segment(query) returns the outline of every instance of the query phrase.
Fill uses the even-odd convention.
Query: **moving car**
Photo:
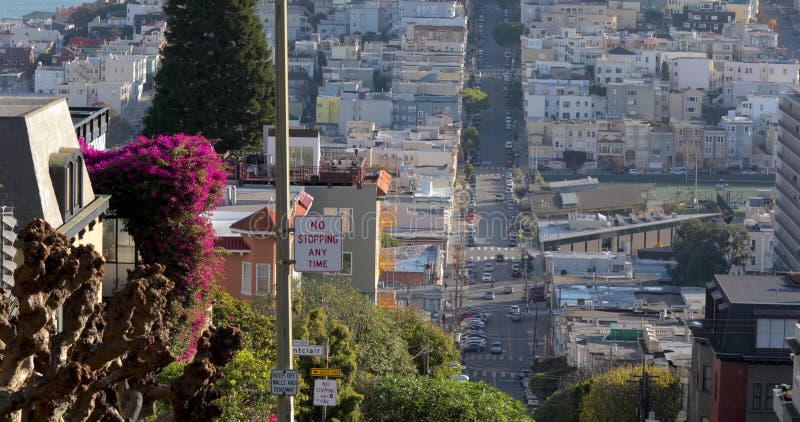
[[[505,261],[505,258],[503,254],[497,254],[495,258],[495,261],[499,263],[501,263]]]
[[[502,343],[500,342],[493,342],[491,348],[491,353],[494,354],[502,354],[503,352]]]
[[[520,311],[520,307],[517,305],[511,305],[509,308],[509,313],[519,313]]]
[[[514,292],[513,286],[512,286],[506,285],[508,286],[504,286],[503,292],[506,294],[510,294]]]
[[[484,298],[488,300],[493,300],[495,299],[495,295],[493,291],[490,290],[485,293]]]
[[[491,282],[493,281],[493,277],[492,273],[488,272],[484,272],[482,276],[482,281],[485,282]]]
[[[490,262],[485,262],[484,265],[484,271],[489,272],[495,271],[492,263]]]

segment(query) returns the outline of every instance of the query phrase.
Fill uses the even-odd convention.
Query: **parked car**
[[[513,145],[511,141],[506,141],[505,146],[505,147],[509,149],[513,148]]]
[[[475,343],[469,343],[462,345],[462,351],[465,352],[484,352],[485,350],[485,344]]]
[[[484,298],[488,300],[493,300],[495,299],[495,295],[493,291],[490,290],[485,293]]]

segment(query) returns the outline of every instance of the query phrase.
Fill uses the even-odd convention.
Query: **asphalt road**
[[[492,173],[478,173],[476,187],[476,210],[478,217],[476,228],[476,247],[466,248],[466,258],[474,261],[476,277],[467,288],[461,305],[465,307],[476,306],[482,308],[491,315],[486,324],[487,350],[482,353],[463,353],[463,361],[467,367],[471,381],[485,381],[519,400],[523,400],[523,391],[518,378],[519,370],[532,367],[534,332],[538,343],[536,355],[544,355],[548,326],[548,314],[543,303],[532,305],[529,309],[525,308],[523,294],[526,284],[525,279],[511,277],[511,259],[520,260],[521,249],[508,246],[508,221],[505,201],[495,201],[495,194],[504,192],[504,175],[497,180]],[[494,288],[491,283],[480,281],[483,265],[487,260],[493,263]],[[512,321],[508,312],[510,305],[519,305],[527,317],[522,321]],[[489,348],[494,341],[501,342],[505,351],[501,354],[491,354]],[[495,300],[483,299],[488,290],[495,291]],[[504,263],[494,262],[497,254],[504,254]],[[505,286],[511,286],[514,293],[504,294]],[[458,224],[463,234],[468,230],[465,224]],[[540,307],[538,320],[535,305]]]
[[[494,42],[492,31],[496,25],[503,22],[503,12],[501,8],[493,3],[482,5],[482,11],[485,17],[483,36],[484,48],[485,66],[477,70],[481,72],[481,90],[487,93],[489,98],[490,108],[481,112],[480,121],[480,145],[479,149],[480,155],[478,162],[489,161],[495,166],[505,166],[505,142],[511,139],[511,132],[506,130],[504,121],[505,117],[503,82],[502,72],[505,71],[504,56],[505,49]]]

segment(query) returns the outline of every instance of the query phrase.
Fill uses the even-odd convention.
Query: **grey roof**
[[[570,197],[565,199],[574,200],[577,204],[577,210],[595,210],[614,209],[625,206],[644,206],[649,192],[656,187],[652,184],[640,184],[606,185],[600,184],[594,189],[578,191],[574,192],[574,198]],[[534,211],[539,215],[554,213],[562,213],[568,211],[574,212],[576,208],[570,206],[568,210],[563,210],[561,206],[566,206],[563,194],[560,198],[556,192],[535,192],[532,197]]]
[[[790,305],[793,304],[800,305],[800,288],[792,284],[783,276],[756,276],[746,275],[742,276],[724,275],[716,275],[715,277],[722,291],[731,303],[737,303]]]
[[[32,113],[48,105],[57,103],[60,99],[49,97],[0,97],[0,119],[21,117]]]
[[[42,217],[54,227],[59,228],[65,223],[57,201],[57,197],[50,174],[50,160],[52,155],[68,150],[77,150],[79,146],[66,100],[62,98],[42,97],[0,97],[0,179],[0,204],[15,207],[15,215],[19,222],[18,228],[22,230],[33,218]],[[83,203],[88,205],[96,199],[90,183],[88,173],[84,166],[83,171]]]

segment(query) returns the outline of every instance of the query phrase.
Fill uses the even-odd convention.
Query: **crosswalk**
[[[479,377],[484,378],[516,378],[519,372],[509,371],[503,371],[484,369],[477,369],[471,371],[471,377],[475,378]]]
[[[504,354],[488,354],[485,353],[481,354],[470,354],[468,359],[471,360],[497,361],[522,362],[526,361],[524,356],[515,356]]]

